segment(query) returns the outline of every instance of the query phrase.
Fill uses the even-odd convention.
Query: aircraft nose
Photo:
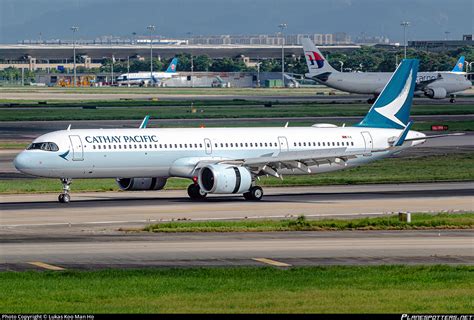
[[[24,152],[22,152],[16,156],[14,160],[14,165],[17,170],[21,172],[28,168],[30,163],[31,163],[31,159],[30,159],[29,155]]]

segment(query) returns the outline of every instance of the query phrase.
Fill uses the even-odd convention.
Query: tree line
[[[366,72],[392,72],[403,57],[403,48],[396,50],[364,46],[358,50],[344,51],[323,52],[331,65],[338,70],[342,69],[347,72],[361,71]],[[177,56],[179,60],[176,71],[191,71],[191,65],[194,72],[257,72],[257,67],[252,65],[247,66],[241,58],[233,58],[213,59],[206,55],[201,55],[193,57],[189,54],[182,53]],[[474,61],[474,47],[463,47],[455,50],[448,50],[437,53],[407,48],[407,58],[420,58],[420,71],[450,71],[460,56],[464,55],[469,62]],[[127,61],[114,61],[109,58],[103,60],[101,68],[86,69],[82,66],[77,67],[77,73],[110,73],[113,65],[114,73],[126,73],[128,69]],[[304,74],[308,72],[304,56],[285,57],[285,73]],[[260,72],[281,72],[281,59],[261,59]],[[21,80],[21,69],[11,67],[0,71],[0,80],[15,81]],[[130,59],[129,72],[150,71],[150,60],[144,60]],[[162,59],[154,58],[153,63],[153,69],[157,71],[165,71],[172,59]],[[34,80],[35,72],[24,70],[24,81]],[[50,72],[61,73],[53,68]]]

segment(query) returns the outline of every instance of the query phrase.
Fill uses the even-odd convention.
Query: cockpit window
[[[41,142],[39,143],[33,143],[26,149],[29,150],[34,150],[53,151],[58,151],[59,149],[57,145],[55,143],[51,142]]]

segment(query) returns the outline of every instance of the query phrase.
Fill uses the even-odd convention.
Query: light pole
[[[153,45],[152,35],[156,28],[154,25],[150,25],[146,27],[150,32],[150,81],[153,82],[153,52],[152,54],[153,47],[152,43]]]
[[[75,34],[79,29],[79,27],[75,26],[73,26],[70,28],[73,33],[73,69],[74,75],[73,86],[76,87],[76,60],[75,43]]]
[[[193,59],[193,55],[191,51],[191,85],[193,89],[194,85],[193,70],[194,68]]]
[[[258,62],[256,63],[257,69],[257,88],[260,88],[260,66],[262,63],[263,62]]]
[[[407,57],[407,49],[406,36],[406,32],[407,26],[408,28],[410,26],[410,22],[406,21],[404,21],[399,25],[403,26],[404,30],[404,59],[408,58]]]
[[[129,88],[130,86],[130,74],[129,76],[130,72],[130,56],[127,56],[127,83]]]
[[[284,76],[284,45],[285,41],[284,34],[283,30],[287,28],[287,24],[286,23],[283,23],[278,25],[278,26],[281,30],[282,42],[282,58],[281,62],[282,68],[282,83],[283,87],[285,87]]]

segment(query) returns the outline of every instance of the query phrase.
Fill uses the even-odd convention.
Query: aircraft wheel
[[[450,103],[455,103],[456,101],[456,99],[455,98],[451,98],[450,101]]]
[[[190,198],[194,200],[199,200],[204,199],[207,195],[207,193],[200,189],[199,185],[194,184],[190,184],[192,185],[189,185],[187,191]]]
[[[70,195],[68,194],[60,194],[58,198],[59,202],[62,203],[69,203],[70,201]]]
[[[255,187],[251,187],[248,193],[245,193],[244,192],[244,197],[246,200],[250,200],[257,201],[261,200],[263,196],[263,190],[262,188],[258,186],[253,186]],[[245,195],[247,194],[247,196]]]

